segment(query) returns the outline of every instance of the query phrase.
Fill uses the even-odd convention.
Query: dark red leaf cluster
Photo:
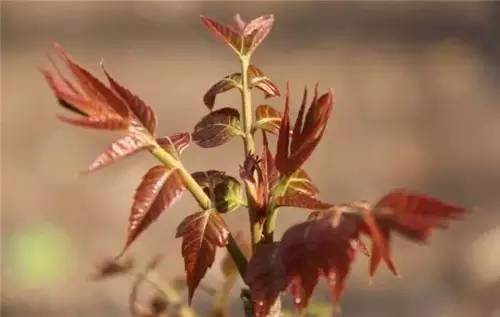
[[[306,114],[307,90],[305,90],[300,110],[293,129],[293,132],[290,136],[289,101],[289,93],[288,88],[285,100],[285,107],[279,133],[276,157],[276,165],[281,174],[289,176],[299,169],[302,165],[309,157],[321,139],[325,130],[328,119],[332,110],[333,101],[333,93],[330,91],[317,98],[317,87],[315,88],[315,95]]]
[[[186,271],[190,302],[199,283],[214,262],[217,248],[228,246],[229,251],[238,249],[221,215],[244,205],[249,205],[252,225],[261,231],[261,242],[253,244],[255,251],[247,266],[244,278],[250,288],[255,317],[267,316],[282,291],[289,289],[296,307],[300,310],[306,307],[320,278],[327,279],[333,301],[338,303],[344,291],[346,280],[356,253],[360,251],[370,257],[369,273],[371,277],[383,261],[392,273],[398,274],[392,258],[390,242],[394,232],[412,241],[426,242],[434,229],[446,229],[450,220],[459,219],[464,215],[465,209],[448,204],[431,197],[403,190],[396,190],[384,196],[373,207],[364,201],[333,205],[317,199],[318,190],[302,167],[322,138],[333,107],[334,96],[331,90],[318,97],[318,85],[308,108],[306,89],[293,128],[290,121],[289,90],[287,86],[283,113],[268,105],[259,105],[256,110],[256,121],[243,132],[240,126],[240,113],[229,106],[212,112],[217,95],[235,88],[242,90],[245,100],[247,88],[258,88],[266,98],[280,95],[278,87],[257,67],[249,64],[250,56],[270,32],[273,22],[273,15],[263,16],[246,23],[237,14],[231,24],[223,24],[202,15],[202,21],[214,35],[230,46],[239,56],[243,67],[242,72],[228,75],[209,89],[203,99],[210,112],[197,123],[192,134],[182,133],[156,138],[157,118],[151,107],[117,81],[102,67],[108,83],[103,83],[71,58],[59,44],[54,44],[54,50],[72,76],[72,80],[65,77],[54,64],[53,70],[43,69],[43,73],[61,106],[73,112],[73,116],[59,115],[64,122],[83,127],[124,132],[123,136],[113,142],[89,167],[87,171],[93,171],[147,148],[170,168],[161,165],[151,168],[144,176],[136,191],[129,218],[127,239],[120,255],[169,207],[179,199],[186,187],[204,197],[203,210],[187,216],[178,226],[176,236],[182,239],[182,254]],[[240,176],[246,186],[246,202],[242,196],[241,185],[238,180],[220,171],[212,170],[193,173],[191,180],[178,158],[192,140],[199,146],[209,148],[224,144],[237,135],[247,137],[258,130],[262,131],[262,150],[259,157],[249,150],[240,169]],[[277,208],[289,206],[311,210],[307,220],[286,230],[279,242],[273,242],[274,224]],[[101,278],[127,272],[132,268],[132,263],[120,262],[116,259],[107,261],[100,266],[94,278]],[[235,258],[239,272],[245,272],[244,256],[240,254],[233,259],[227,258],[223,260],[223,271],[227,278],[236,274]],[[266,133],[278,134],[276,156],[271,153]],[[166,312],[166,303],[160,300],[153,305],[156,313]],[[369,239],[372,244],[370,253],[362,239]],[[240,242],[240,247],[250,253],[250,246]],[[197,182],[208,198],[203,196],[192,180]],[[242,79],[242,74],[248,74],[248,83]]]
[[[246,275],[246,281],[250,286],[257,316],[265,316],[281,291],[289,288],[298,309],[306,307],[320,276],[325,277],[330,285],[333,301],[338,302],[345,288],[345,281],[357,251],[369,254],[361,238],[362,233],[372,240],[370,274],[371,276],[382,259],[393,273],[398,274],[391,258],[389,238],[392,232],[397,232],[414,241],[422,242],[426,240],[434,228],[445,228],[449,220],[459,218],[466,211],[462,208],[456,207],[427,196],[397,189],[385,196],[372,209],[367,203],[361,202],[331,206],[328,211],[318,211],[311,213],[308,221],[295,225],[287,230],[279,243],[265,244],[259,247],[249,264]]]

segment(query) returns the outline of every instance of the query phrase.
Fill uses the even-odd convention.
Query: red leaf
[[[214,188],[218,185],[224,182],[226,178],[227,177],[225,172],[216,170],[209,170],[207,171],[201,171],[192,173],[192,176],[201,187],[206,188]]]
[[[268,15],[262,16],[251,21],[248,24],[243,21],[239,15],[235,15],[233,24],[223,24],[205,16],[201,16],[201,19],[208,29],[213,32],[215,36],[227,44],[239,55],[249,55],[258,47],[268,34],[270,32],[274,20],[273,15]]]
[[[302,132],[299,137],[300,142],[290,155],[287,167],[287,174],[293,173],[296,170],[307,160],[321,139],[325,130],[327,122],[329,118],[332,109],[333,97],[332,93],[328,92],[320,97],[316,102],[312,104],[308,111]]]
[[[101,64],[102,68],[110,83],[110,88],[78,64],[69,56],[59,44],[55,43],[53,48],[64,62],[76,80],[76,84],[72,83],[62,75],[54,64],[55,71],[41,70],[48,83],[62,106],[79,114],[87,116],[87,118],[76,118],[60,117],[63,121],[76,125],[89,128],[116,130],[132,129],[135,133],[144,131],[138,125],[144,126],[153,136],[157,121],[154,112],[140,99],[122,86],[109,75]]]
[[[289,150],[290,123],[289,114],[289,86],[287,82],[285,101],[285,107],[281,122],[280,128],[278,136],[276,157],[275,160],[277,169],[283,174],[286,174],[286,166],[288,162]]]
[[[101,64],[104,71],[107,77],[111,87],[124,101],[130,109],[138,121],[154,136],[155,132],[157,123],[156,115],[150,106],[146,105],[144,101],[134,94],[111,77],[109,73],[105,70],[104,66]]]
[[[433,229],[440,228],[447,228],[449,220],[458,219],[462,217],[466,209],[447,204],[431,197],[402,190],[395,190],[382,198],[376,205],[373,210],[373,214],[376,224],[380,231],[380,240],[379,245],[383,245],[382,250],[374,243],[373,247],[370,273],[373,275],[379,264],[380,260],[384,260],[391,270],[395,272],[394,266],[390,258],[389,245],[391,232],[395,231],[410,239],[419,242],[426,242],[430,236]]]
[[[350,266],[356,251],[352,242],[358,238],[358,228],[352,221],[341,221],[339,225],[335,226],[329,217],[316,220],[308,221],[294,226],[287,230],[283,236],[281,243],[281,252],[286,274],[296,306],[300,309],[305,308],[320,276],[326,277],[329,283],[333,299],[336,303],[340,298],[344,289],[345,279],[350,270]]]
[[[216,37],[223,41],[227,44],[238,54],[240,54],[241,40],[242,37],[239,31],[230,25],[225,25],[214,20],[208,17],[201,15],[200,17],[202,21],[209,30],[213,32]]]
[[[193,141],[201,147],[207,148],[219,146],[229,141],[233,136],[238,135],[241,131],[240,129],[239,112],[232,108],[226,107],[210,113],[204,117],[203,117],[201,121],[197,123],[192,134]]]
[[[241,84],[241,73],[234,73],[227,76],[212,86],[205,94],[203,98],[205,105],[211,110],[213,109],[215,102],[216,96],[221,93],[228,91],[236,87]]]
[[[58,43],[54,43],[53,46],[60,58],[65,61],[65,62],[77,81],[81,89],[89,99],[94,101],[96,114],[101,113],[104,111],[114,112],[123,118],[128,118],[128,109],[121,99],[117,96],[107,87],[100,81],[91,74],[72,59]]]
[[[149,145],[145,140],[141,138],[134,135],[128,135],[115,141],[89,166],[88,171],[90,172],[108,165],[120,159],[135,153]]]
[[[69,117],[62,115],[57,115],[58,119],[62,121],[73,125],[82,127],[87,128],[92,128],[97,129],[104,130],[125,131],[128,127],[128,123],[119,118],[110,117],[106,116],[76,117]]]
[[[169,170],[163,166],[155,166],[148,171],[144,176],[142,181],[136,191],[129,219],[128,237],[125,245],[120,255],[122,255],[134,240],[153,222],[158,218],[163,211],[175,203],[185,190],[182,178],[177,169]]]
[[[61,106],[78,114],[85,116],[87,116],[87,113],[91,111],[91,106],[88,101],[79,92],[75,90],[70,82],[66,79],[57,71],[57,75],[51,71],[42,69],[41,71],[45,78],[49,86],[55,94],[57,99]]]
[[[311,209],[328,209],[333,207],[333,204],[323,202],[311,196],[299,192],[295,192],[278,198],[276,202],[278,206],[285,206],[302,208]]]
[[[254,51],[268,35],[272,27],[274,20],[274,15],[264,15],[253,20],[246,24],[244,31],[245,43],[250,42],[247,48],[250,53]]]
[[[284,114],[282,119],[278,141],[277,160],[277,165],[281,174],[289,176],[297,170],[309,157],[321,139],[324,132],[332,109],[333,97],[331,91],[318,98],[314,98],[312,103],[308,110],[304,121],[306,92],[305,92],[300,111],[295,124],[292,136],[292,143],[289,150],[290,138],[290,124],[288,114]],[[289,92],[287,87],[287,94],[285,104],[285,113],[289,108]]]
[[[260,69],[253,65],[250,65],[248,69],[248,75],[250,83],[250,87],[255,87],[262,91],[265,95],[265,99],[276,96],[281,96],[278,87],[266,76],[264,74]]]
[[[203,98],[205,105],[211,110],[213,109],[215,102],[216,96],[221,93],[228,91],[234,88],[241,88],[242,84],[241,73],[234,73],[229,75],[228,75],[212,86],[210,88],[205,94]],[[263,72],[254,65],[249,65],[248,71],[249,87],[252,88],[256,87],[265,93],[265,99],[274,96],[279,96],[279,90],[275,84],[271,82],[271,80],[263,74]]]
[[[262,157],[260,163],[260,168],[262,176],[262,180],[259,185],[260,185],[261,198],[264,202],[263,207],[267,204],[272,187],[273,187],[278,180],[278,172],[275,165],[274,159],[269,149],[267,137],[265,132],[263,130],[262,135],[263,136]]]
[[[156,139],[156,142],[164,149],[168,152],[172,153],[176,153],[180,155],[189,145],[191,141],[191,135],[188,133],[177,133],[170,136],[161,137]]]
[[[189,303],[191,303],[194,292],[208,269],[214,263],[216,247],[225,247],[227,243],[229,232],[223,218],[215,212],[208,210],[195,213],[185,218],[178,227],[176,237],[182,237],[182,254],[184,258],[185,269],[187,274],[187,282],[189,290]]]
[[[301,138],[301,134],[303,126],[303,118],[304,116],[307,99],[307,89],[305,88],[304,90],[302,102],[297,118],[295,123],[294,128],[292,135],[291,148],[291,152],[293,152],[297,151],[299,147],[302,142]]]
[[[268,105],[259,105],[256,109],[256,119],[255,126],[260,128],[268,132],[275,134],[279,132],[281,120],[281,113],[275,109]]]
[[[250,287],[251,297],[254,304],[254,316],[259,317],[263,317],[267,316],[270,309],[277,299],[280,293],[286,289],[287,283],[278,242],[269,244],[262,244],[258,246],[255,253],[252,257],[248,264],[244,279]]]
[[[313,184],[311,179],[307,173],[303,169],[299,169],[293,173],[288,179],[288,185],[286,190],[285,195],[289,195],[295,193],[302,193],[302,194],[314,197],[320,192],[314,184]]]

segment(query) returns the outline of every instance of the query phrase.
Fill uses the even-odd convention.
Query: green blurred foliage
[[[40,223],[38,224],[21,227],[9,237],[7,244],[6,261],[11,272],[10,278],[16,282],[31,287],[42,287],[62,281],[67,278],[71,270],[72,265],[72,251],[70,239],[62,228],[46,223]]]

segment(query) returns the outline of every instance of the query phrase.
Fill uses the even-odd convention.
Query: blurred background
[[[131,198],[144,172],[156,161],[145,152],[89,176],[78,175],[116,135],[74,128],[57,121],[55,115],[62,111],[37,69],[48,64],[46,55],[53,39],[61,43],[77,60],[101,77],[98,63],[103,58],[111,74],[154,107],[159,117],[159,135],[189,130],[207,111],[201,97],[212,83],[240,68],[232,51],[213,38],[198,20],[201,13],[226,22],[237,12],[246,20],[267,13],[275,13],[275,27],[252,60],[283,90],[286,79],[291,81],[293,111],[299,106],[302,87],[319,81],[321,92],[332,86],[338,95],[333,116],[321,145],[305,167],[321,190],[320,198],[334,203],[362,199],[374,201],[393,188],[406,187],[467,207],[472,211],[463,222],[454,223],[447,232],[436,232],[426,248],[396,238],[394,256],[403,278],[397,280],[383,267],[369,286],[367,259],[360,256],[351,273],[342,306],[343,316],[424,316],[429,317],[500,316],[500,3],[428,3],[204,2],[1,2],[2,85],[2,316],[128,316],[127,299],[131,281],[124,278],[98,283],[87,280],[96,262],[119,251],[124,241]],[[183,217],[197,210],[194,200],[188,195],[165,214],[128,250],[140,267],[158,252],[167,256],[159,271],[167,280],[184,274],[179,240],[174,239],[175,228]],[[243,146],[236,139],[218,149],[206,150],[192,146],[184,152],[185,165],[192,171],[216,168],[236,176]],[[304,211],[291,209],[280,212],[279,232],[307,216]],[[247,216],[241,211],[225,217],[234,232],[247,229]],[[202,316],[207,316],[213,299],[199,291],[193,303]],[[217,262],[204,279],[205,284],[216,288],[223,280]],[[240,105],[235,91],[218,96],[217,105]],[[230,316],[242,316],[238,288],[234,290]],[[315,291],[316,302],[328,302],[329,294],[324,284]],[[281,98],[265,101],[281,109]],[[260,92],[254,92],[255,105],[264,101]]]

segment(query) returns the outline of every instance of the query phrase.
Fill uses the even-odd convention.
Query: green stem
[[[281,196],[284,195],[289,185],[290,177],[282,177],[279,182],[271,198],[270,199],[270,203],[268,207],[267,214],[269,215],[266,220],[264,224],[264,236],[266,242],[273,242],[274,230],[275,232],[277,218],[278,214],[278,208],[276,205],[276,199]]]
[[[251,94],[248,75],[248,69],[250,61],[250,56],[240,56],[241,72],[241,103],[242,103],[244,143],[245,157],[249,155],[255,154],[255,144],[252,131],[253,126]],[[254,201],[251,200],[253,196],[249,185],[245,183],[246,194],[248,201],[248,206],[250,227],[252,242],[252,249],[255,249],[256,245],[260,242],[262,235],[262,228],[257,218],[257,214]]]
[[[248,78],[248,70],[250,59],[247,55],[240,58],[241,65],[242,79],[242,87],[241,91],[242,101],[243,116],[244,140],[245,151],[246,155],[255,153],[255,146],[253,137],[252,132],[253,117],[252,108],[251,95]]]
[[[179,160],[175,159],[172,155],[156,143],[153,139],[151,142],[153,145],[152,149],[150,150],[153,155],[168,168],[174,168],[178,169],[186,187],[191,193],[203,210],[207,210],[211,208],[211,201],[207,194],[203,190],[202,188],[196,181]],[[227,249],[234,261],[242,278],[243,278],[247,263],[246,257],[235,241],[231,234],[229,234]]]
[[[186,187],[192,194],[202,209],[206,210],[211,208],[211,201],[202,188],[185,168],[180,161],[176,160],[173,156],[160,146],[158,144],[154,144],[154,146],[151,150],[152,154],[167,167],[172,169],[175,168],[179,171]]]

